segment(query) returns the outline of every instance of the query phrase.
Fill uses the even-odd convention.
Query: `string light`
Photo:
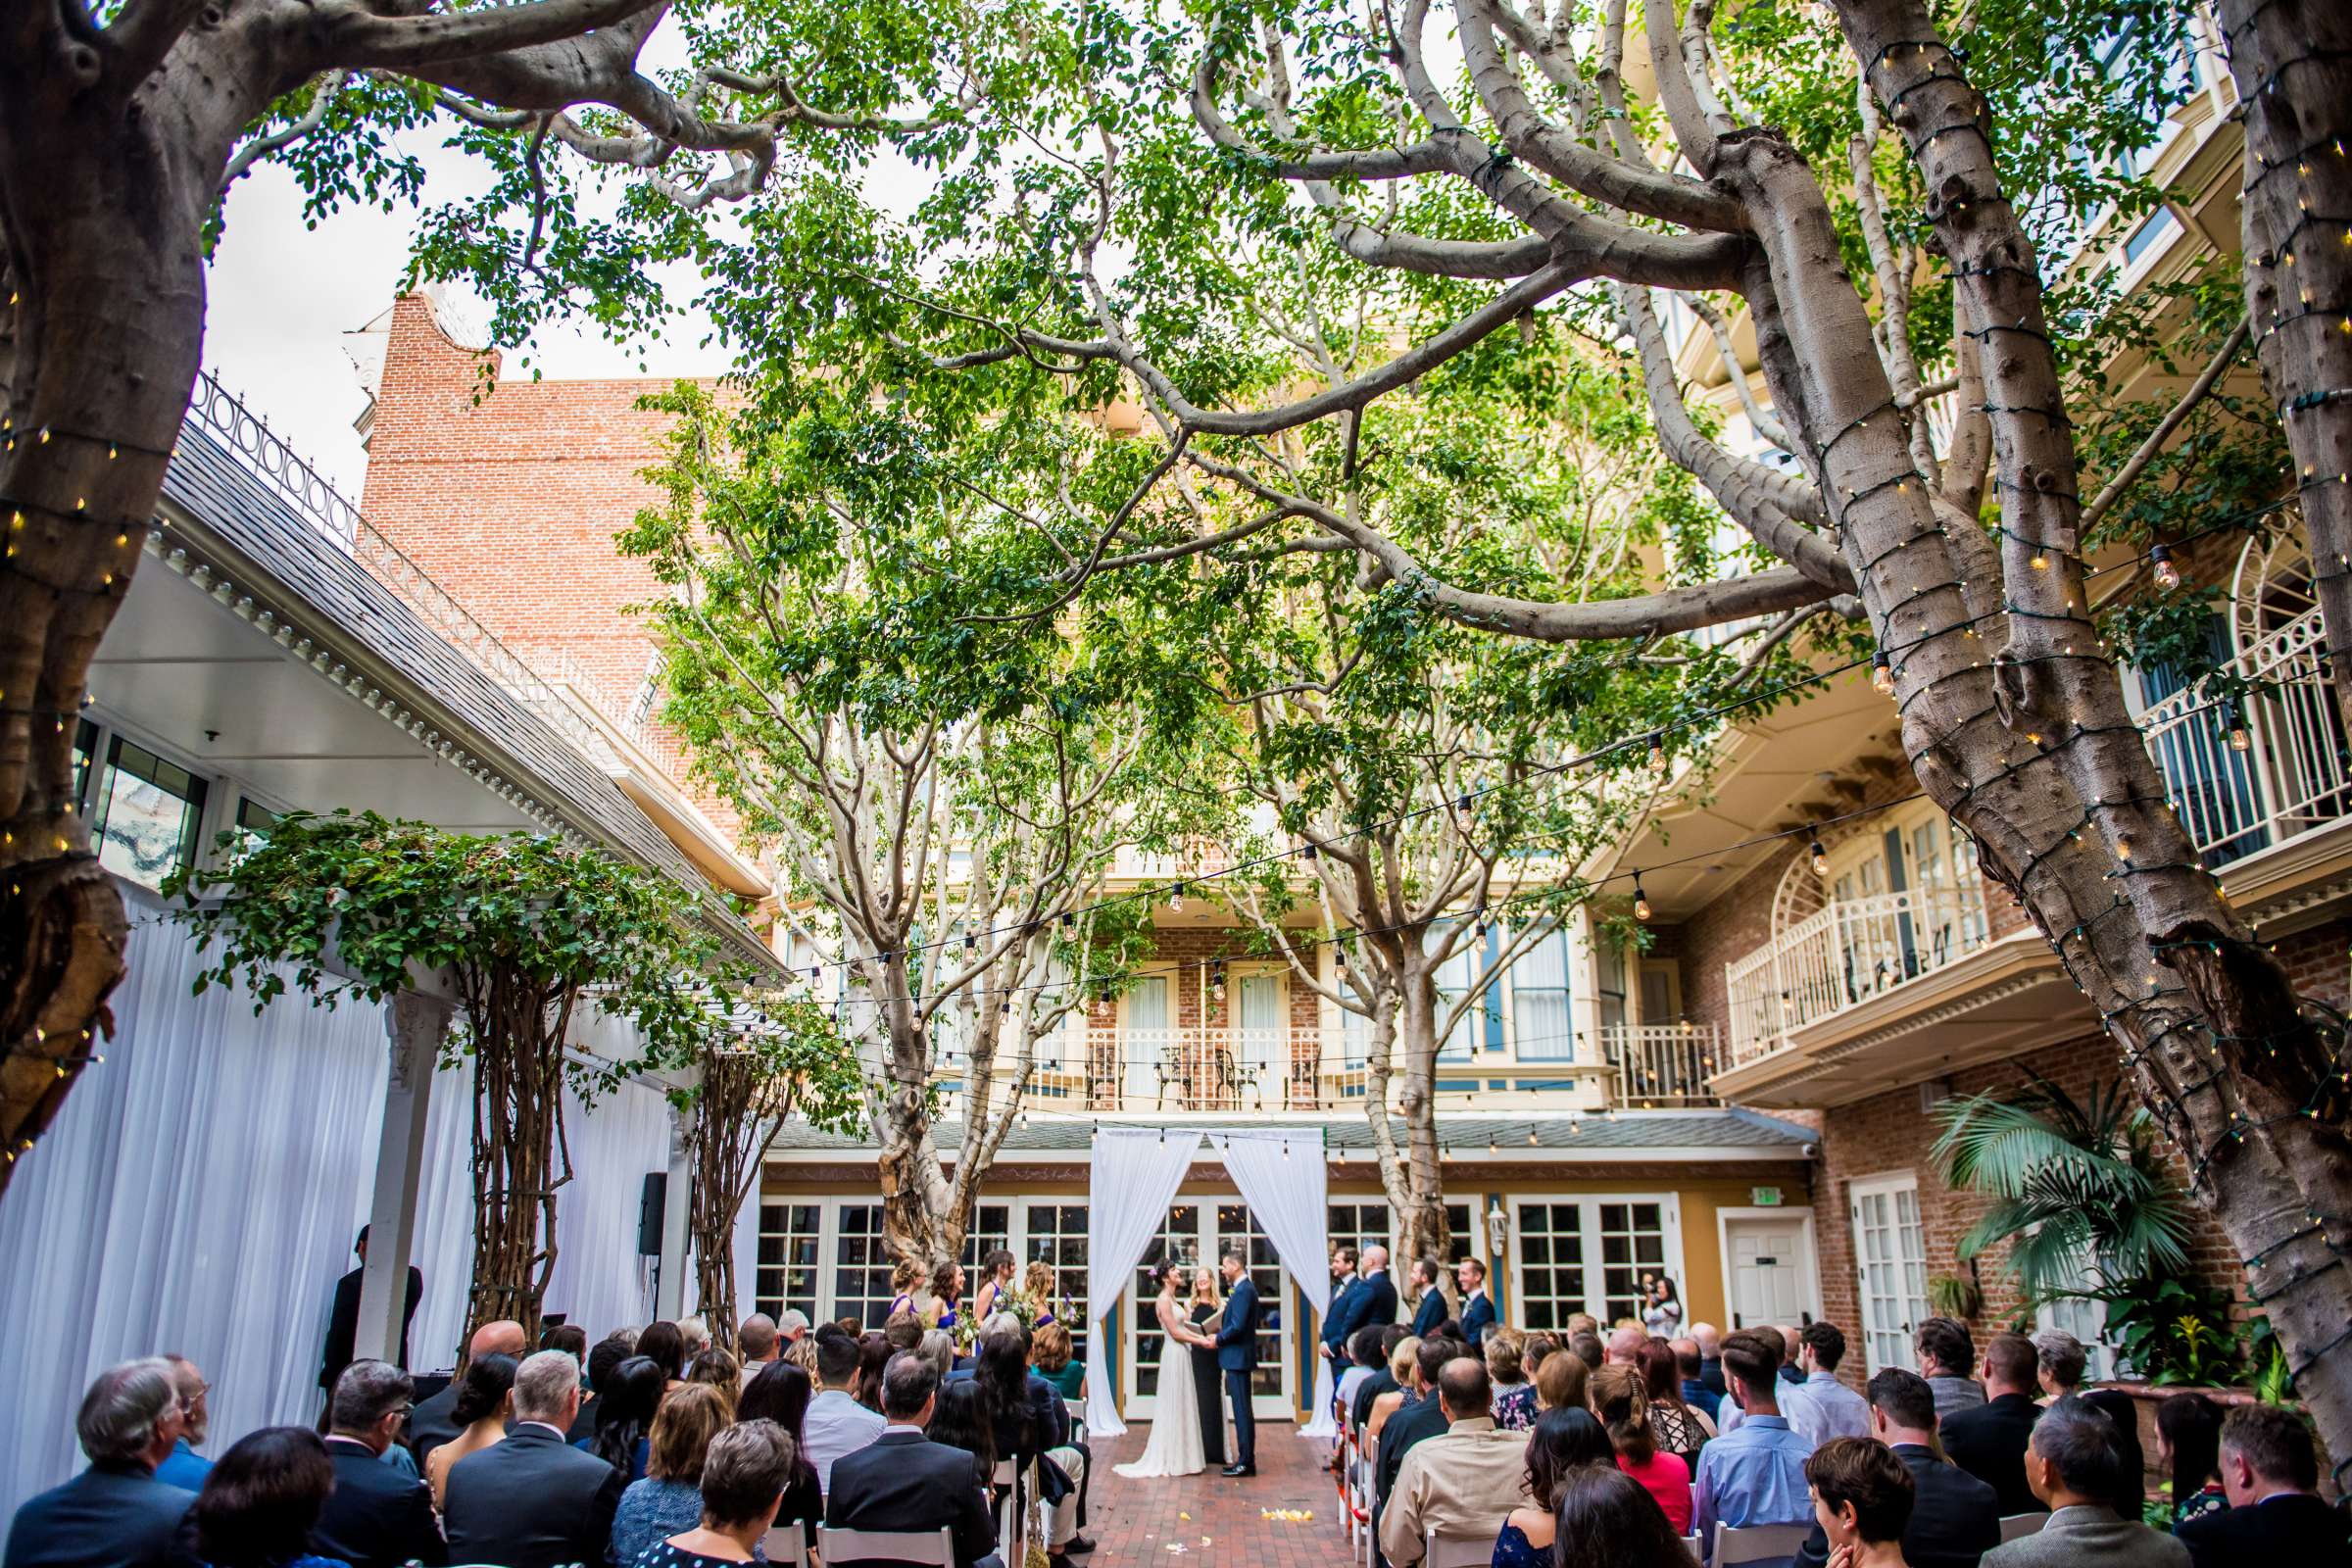
[[[1826,877],[1830,870],[1830,862],[1820,839],[1816,836],[1811,842],[1809,848],[1809,856],[1811,867],[1815,874]]]
[[[1651,731],[1648,746],[1648,764],[1653,776],[1664,777],[1669,769],[1668,756],[1664,743],[1664,730]]]
[[[2161,543],[2151,546],[2148,556],[2152,564],[2154,581],[2160,590],[2170,592],[2179,588],[2181,582],[2180,575],[2166,546]]]
[[[1887,655],[1884,651],[1874,653],[1872,662],[1872,684],[1879,694],[1892,696],[1894,689],[1894,684],[1891,664]]]
[[[1634,876],[1634,912],[1638,920],[1645,922],[1651,917],[1652,909],[1642,881],[1640,873],[1636,872]]]
[[[2228,743],[2231,751],[2242,754],[2251,751],[2251,735],[2246,725],[2242,707],[2234,702],[2228,711]]]

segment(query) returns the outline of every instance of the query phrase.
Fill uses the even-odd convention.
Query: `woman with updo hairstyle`
[[[1688,1535],[1693,1510],[1690,1467],[1680,1456],[1660,1451],[1651,1426],[1643,1371],[1636,1366],[1611,1362],[1590,1375],[1587,1394],[1593,1411],[1607,1431],[1615,1452],[1617,1466],[1650,1492],[1678,1535]]]
[[[334,1483],[333,1465],[319,1436],[307,1428],[285,1426],[260,1429],[238,1440],[214,1463],[190,1510],[198,1557],[212,1568],[344,1568],[343,1560],[313,1555],[308,1542]]]
[[[731,1422],[737,1396],[744,1385],[740,1366],[732,1352],[713,1347],[698,1353],[687,1368],[684,1380],[685,1386],[704,1385],[718,1389],[726,1398]]]
[[[1549,1410],[1537,1419],[1526,1447],[1526,1474],[1520,1488],[1530,1502],[1508,1513],[1498,1531],[1492,1568],[1546,1568],[1553,1554],[1555,1524],[1550,1501],[1570,1472],[1581,1467],[1612,1466],[1615,1458],[1607,1436],[1592,1412],[1579,1407]]]
[[[1015,1255],[1007,1250],[996,1249],[986,1254],[981,1261],[981,1282],[976,1291],[974,1306],[974,1322],[984,1328],[989,1317],[1006,1308],[1017,1265]]]
[[[884,1368],[894,1352],[894,1343],[881,1333],[869,1331],[858,1338],[859,1361],[856,1397],[858,1403],[877,1413],[881,1411],[881,1386]]]
[[[926,1279],[920,1261],[910,1258],[903,1258],[894,1265],[891,1281],[892,1299],[885,1316],[886,1320],[903,1312],[912,1316],[919,1312],[915,1295]]]
[[[1492,1385],[1492,1412],[1497,1429],[1519,1431],[1532,1429],[1536,1415],[1536,1390],[1525,1374],[1522,1359],[1523,1337],[1515,1330],[1498,1326],[1489,1330],[1481,1348]]]
[[[506,1421],[511,1413],[512,1392],[518,1363],[515,1358],[502,1353],[473,1357],[462,1375],[451,1417],[461,1430],[457,1438],[430,1450],[424,1467],[436,1509],[443,1506],[448,1471],[460,1460],[504,1440]]]

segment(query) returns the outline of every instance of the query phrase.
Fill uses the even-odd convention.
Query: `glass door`
[[[1156,1101],[1163,1091],[1163,1068],[1172,1062],[1173,1037],[1169,1028],[1168,982],[1164,974],[1141,977],[1122,1003],[1124,1013],[1119,1050],[1124,1061],[1124,1093],[1129,1102]]]
[[[1288,1419],[1292,1414],[1293,1358],[1288,1327],[1289,1289],[1271,1245],[1247,1206],[1231,1195],[1210,1200],[1183,1200],[1171,1206],[1159,1232],[1147,1247],[1127,1295],[1123,1414],[1129,1420],[1152,1418],[1166,1342],[1158,1330],[1153,1307],[1154,1275],[1162,1261],[1174,1260],[1191,1270],[1215,1267],[1225,1250],[1241,1251],[1259,1295],[1258,1368],[1252,1384],[1254,1411],[1261,1418]]]
[[[1235,1049],[1234,1081],[1229,1091],[1238,1106],[1255,1111],[1282,1104],[1289,1058],[1284,1021],[1287,1009],[1283,976],[1274,972],[1242,975],[1239,979],[1239,1015]]]
[[[1855,1184],[1852,1196],[1852,1225],[1858,1258],[1858,1281],[1869,1371],[1891,1366],[1916,1370],[1911,1335],[1928,1314],[1924,1243],[1915,1177],[1907,1174]]]

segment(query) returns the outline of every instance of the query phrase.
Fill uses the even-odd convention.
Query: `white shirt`
[[[1870,1406],[1866,1398],[1841,1383],[1834,1373],[1815,1369],[1801,1388],[1783,1391],[1783,1412],[1793,1430],[1806,1437],[1817,1446],[1835,1437],[1869,1438],[1871,1434]]]
[[[844,1391],[826,1390],[815,1395],[804,1416],[803,1429],[806,1454],[818,1473],[820,1494],[829,1494],[830,1473],[836,1459],[871,1445],[889,1425],[883,1416],[863,1406]],[[908,1426],[905,1429],[920,1433],[920,1428]]]

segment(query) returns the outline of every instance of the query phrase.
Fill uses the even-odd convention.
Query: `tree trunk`
[[[1395,1257],[1407,1291],[1412,1290],[1413,1264],[1425,1259],[1443,1267],[1447,1242],[1441,1156],[1435,1120],[1436,1027],[1440,1004],[1433,970],[1416,960],[1416,954],[1403,964],[1397,1015],[1403,1061],[1398,1108],[1407,1132],[1403,1152],[1382,1160],[1383,1182],[1395,1218]]]
[[[569,1019],[569,999],[551,1001],[538,985],[523,977],[496,974],[466,981],[467,1012],[476,1071],[473,1139],[475,1247],[464,1344],[482,1324],[509,1318],[521,1324],[527,1343],[536,1343],[544,1293],[557,1253],[557,1191],[571,1175],[563,1105],[564,1043]]]
[[[7,543],[0,561],[0,1193],[24,1152],[54,1118],[111,1017],[105,1002],[122,977],[126,925],[120,896],[95,861],[74,793],[73,747],[91,661],[135,570],[199,364],[205,294],[198,236],[232,137],[269,99],[268,81],[204,81],[201,91],[172,97],[102,81],[100,53],[53,22],[21,18],[0,70],[0,228],[6,238],[5,437],[0,439],[0,506]]]
[[[2352,715],[2352,8],[2333,0],[2227,0],[2220,10],[2244,130],[2244,272],[2248,318],[2267,387],[2280,413],[2300,494],[2340,710]]]
[[[934,1140],[928,1094],[928,1038],[922,1021],[905,999],[904,979],[900,979],[895,999],[883,1004],[889,1031],[887,1076],[873,1121],[880,1145],[877,1179],[884,1209],[884,1244],[893,1260],[919,1262],[927,1273],[958,1258],[969,1215],[956,1212],[953,1185],[946,1175]],[[964,1139],[966,1154],[974,1146],[978,1129],[967,1125]]]

